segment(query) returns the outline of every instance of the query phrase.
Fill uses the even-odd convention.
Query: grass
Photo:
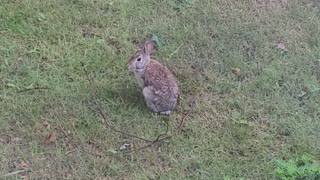
[[[84,179],[212,179],[235,178],[254,179],[273,179],[277,159],[290,159],[307,154],[320,162],[320,60],[320,5],[317,0],[233,1],[229,0],[147,1],[109,0],[37,1],[27,0],[21,1],[5,0],[0,7],[0,125],[0,176],[23,169],[28,171],[3,177],[15,180],[24,176],[33,179],[57,178]],[[152,56],[166,64],[175,72],[180,88],[180,98],[179,105],[170,117],[170,131],[175,127],[189,107],[189,103],[195,98],[196,106],[181,133],[151,148],[128,154],[113,154],[119,145],[126,141],[137,147],[143,146],[142,142],[106,129],[94,108],[93,101],[97,101],[108,115],[110,122],[118,128],[149,138],[155,138],[167,128],[162,117],[147,110],[137,84],[125,64],[134,49],[133,41],[141,40],[150,33],[157,35],[161,42]],[[94,79],[93,84],[89,84],[81,61]],[[285,43],[288,53],[275,48],[276,43]],[[46,138],[52,131],[57,134],[50,143]],[[46,87],[49,89],[22,91],[34,87]]]

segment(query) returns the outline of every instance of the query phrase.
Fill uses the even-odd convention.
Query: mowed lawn
[[[275,179],[276,160],[288,160],[308,155],[316,162],[320,161],[320,3],[316,0],[161,0],[69,0],[42,1],[30,0],[2,0],[0,4],[0,176],[5,179],[226,179]],[[143,150],[126,153],[117,151],[120,144],[127,143],[134,149],[144,146],[146,142],[122,134],[105,127],[97,107],[102,110],[110,124],[119,129],[150,139],[156,139],[158,135],[166,131],[166,117],[153,113],[146,108],[140,88],[126,64],[130,56],[136,49],[135,45],[149,34],[154,34],[156,47],[153,57],[166,65],[175,73],[180,89],[179,103],[169,118],[169,132],[173,132],[194,101],[195,106],[182,130],[172,137]]]

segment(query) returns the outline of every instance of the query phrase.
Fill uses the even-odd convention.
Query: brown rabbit
[[[177,100],[178,96],[178,87],[175,78],[168,68],[164,65],[155,60],[149,58],[153,50],[153,46],[151,36],[148,36],[145,41],[142,48],[134,53],[130,58],[128,62],[129,69],[133,71],[135,76],[143,90],[143,94],[147,107],[156,112],[158,112],[161,114],[169,115],[176,105]]]

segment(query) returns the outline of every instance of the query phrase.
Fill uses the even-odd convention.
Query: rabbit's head
[[[145,66],[150,63],[150,54],[151,54],[153,50],[153,46],[151,36],[148,36],[144,42],[143,46],[131,56],[128,62],[128,65],[129,69],[136,71],[140,71],[144,70]]]

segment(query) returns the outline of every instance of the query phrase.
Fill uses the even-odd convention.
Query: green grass
[[[4,177],[14,179],[26,176],[32,179],[58,178],[85,179],[219,179],[227,178],[262,179],[274,179],[275,159],[289,159],[308,154],[320,162],[320,5],[318,0],[263,1],[203,0],[184,1],[112,0],[35,1],[29,0],[20,1],[4,0],[0,7],[0,176],[23,169],[29,171]],[[131,41],[141,40],[150,33],[157,35],[161,42],[152,56],[171,68],[176,75],[180,89],[180,102],[170,118],[170,131],[176,126],[189,107],[190,102],[195,98],[196,106],[181,133],[151,148],[128,154],[113,154],[120,144],[127,141],[137,147],[144,146],[142,142],[106,129],[95,109],[93,101],[98,101],[110,122],[118,128],[152,139],[165,131],[166,127],[162,117],[147,110],[137,83],[125,64],[135,48]],[[58,138],[52,143],[47,143],[45,139],[52,130],[56,132]],[[275,47],[278,42],[284,42],[289,52],[282,52]],[[91,85],[88,81],[81,61],[95,81]],[[22,91],[34,87],[47,87],[50,89]],[[43,127],[44,118],[49,121],[50,128]],[[27,167],[19,167],[20,161],[27,162]],[[232,72],[233,67],[241,69],[238,74]]]

